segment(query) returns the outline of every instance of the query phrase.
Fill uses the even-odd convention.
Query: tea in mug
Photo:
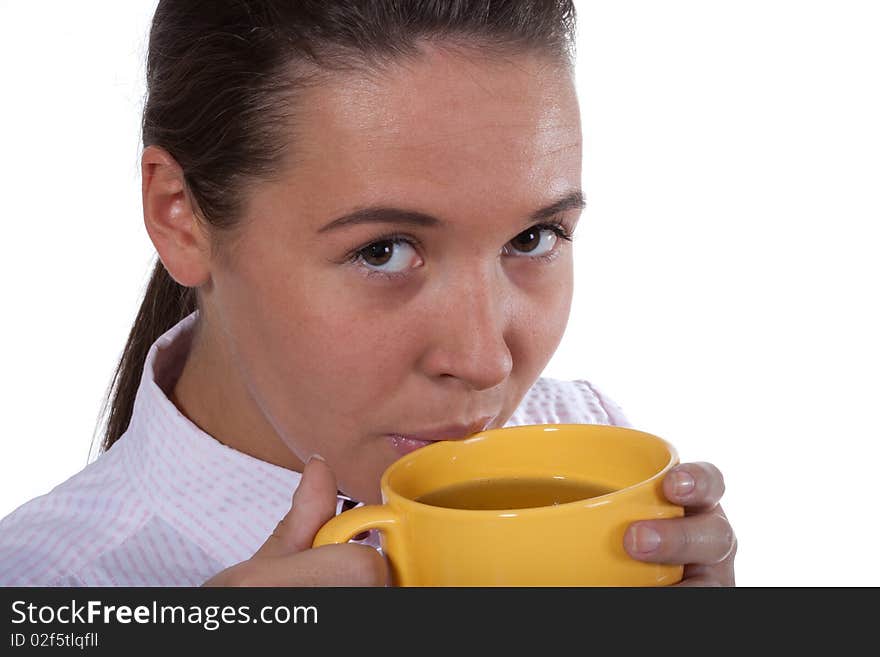
[[[522,509],[557,505],[591,498],[613,492],[612,488],[582,480],[546,477],[547,478],[496,478],[471,480],[450,485],[425,494],[415,499],[421,503],[444,508],[467,510],[491,510]]]

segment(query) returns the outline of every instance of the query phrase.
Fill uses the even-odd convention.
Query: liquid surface
[[[611,488],[580,480],[544,478],[501,478],[474,480],[455,484],[421,495],[416,501],[429,505],[454,509],[473,510],[487,510],[520,509],[550,506],[587,499],[612,492]]]

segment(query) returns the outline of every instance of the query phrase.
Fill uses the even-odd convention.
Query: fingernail
[[[691,494],[695,488],[696,482],[692,475],[686,471],[682,470],[679,470],[672,473],[673,481],[673,489],[676,496],[685,497]]]
[[[310,463],[313,459],[318,460],[323,462],[327,461],[319,454],[316,453],[311,455],[308,459],[306,463]]]
[[[640,525],[636,525],[633,529],[633,546],[636,552],[643,554],[648,554],[656,551],[659,547],[661,542],[661,538],[658,532],[648,526]]]

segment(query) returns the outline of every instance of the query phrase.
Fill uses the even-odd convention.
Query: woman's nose
[[[436,305],[429,322],[428,348],[424,355],[422,366],[425,372],[432,377],[450,377],[460,380],[476,391],[489,389],[502,383],[511,374],[513,359],[507,341],[509,322],[508,302],[505,298],[500,284],[488,276],[481,276],[454,287],[454,291],[448,291],[443,302]]]

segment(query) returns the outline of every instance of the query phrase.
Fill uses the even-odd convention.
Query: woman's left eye
[[[518,235],[504,247],[504,254],[519,257],[539,258],[553,253],[559,240],[571,241],[572,237],[561,224],[540,224],[531,227]]]

